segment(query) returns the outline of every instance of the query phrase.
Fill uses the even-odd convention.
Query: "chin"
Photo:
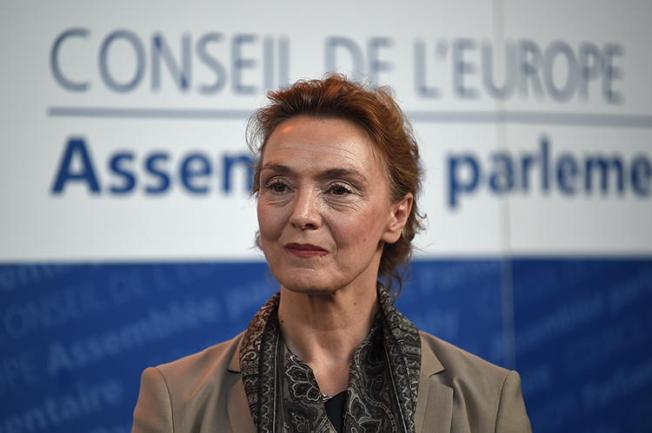
[[[338,289],[331,284],[321,284],[313,280],[304,280],[293,278],[292,280],[280,281],[282,287],[295,293],[314,295],[331,295]]]
[[[331,296],[338,290],[336,289],[328,288],[316,286],[298,285],[297,286],[285,284],[281,284],[283,288],[297,294],[301,294],[313,296]]]
[[[339,285],[331,279],[326,280],[317,276],[312,273],[307,273],[310,275],[301,275],[305,272],[297,271],[292,273],[289,275],[275,275],[277,280],[283,288],[298,294],[315,295],[331,295],[337,291]]]

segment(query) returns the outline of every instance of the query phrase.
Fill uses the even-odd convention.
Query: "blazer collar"
[[[450,432],[452,418],[453,396],[453,389],[450,387],[441,383],[440,373],[444,372],[444,367],[433,351],[431,347],[424,338],[424,334],[420,332],[421,336],[421,368],[417,402],[417,406],[415,412],[415,427],[416,433],[423,433],[426,426],[428,432],[445,433]]]
[[[430,346],[426,341],[422,332],[420,332],[421,342],[421,372],[420,374],[421,378],[428,378],[431,376],[444,370],[444,367],[439,360],[435,354],[432,350]]]
[[[241,373],[240,364],[240,349],[242,342],[243,332],[235,337],[236,343],[235,350],[232,351],[227,369],[230,373],[239,374],[231,387],[228,391],[227,400],[227,410],[230,427],[230,432],[237,433],[255,433],[256,429],[251,415],[249,406],[242,381],[239,375]]]
[[[235,338],[237,342],[235,350],[232,352],[230,360],[227,368],[229,372],[236,373],[241,373],[240,364],[240,350],[242,343],[244,332],[236,336]]]

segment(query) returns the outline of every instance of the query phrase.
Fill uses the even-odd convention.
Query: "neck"
[[[350,287],[331,293],[322,295],[299,293],[281,287],[281,295],[278,313],[280,328],[288,348],[312,368],[322,391],[329,394],[341,391],[348,382],[348,371],[352,355],[368,333],[377,309],[377,294],[375,285],[367,288]]]

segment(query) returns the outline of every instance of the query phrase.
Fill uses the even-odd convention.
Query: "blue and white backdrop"
[[[244,126],[251,111],[265,102],[265,91],[333,71],[392,88],[413,124],[421,146],[427,176],[421,201],[429,227],[418,239],[419,252],[398,304],[418,326],[521,374],[526,401],[535,432],[652,432],[652,43],[651,2],[471,0],[319,2],[154,1],[52,2],[5,0],[0,5],[0,95],[0,182],[0,433],[74,432],[127,433],[142,369],[198,350],[238,333],[276,286],[253,243],[256,221],[250,190],[251,160],[244,142]]]

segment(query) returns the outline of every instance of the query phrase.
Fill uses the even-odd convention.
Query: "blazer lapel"
[[[250,411],[249,405],[241,378],[239,355],[242,339],[240,336],[237,347],[232,356],[227,369],[230,374],[237,375],[237,377],[227,394],[227,410],[230,428],[233,433],[256,433],[256,429]]]
[[[444,367],[426,343],[422,336],[421,341],[421,367],[420,378],[415,415],[415,425],[416,433],[449,433],[451,428],[453,397],[453,388],[442,384],[436,379],[436,374],[443,371]]]

